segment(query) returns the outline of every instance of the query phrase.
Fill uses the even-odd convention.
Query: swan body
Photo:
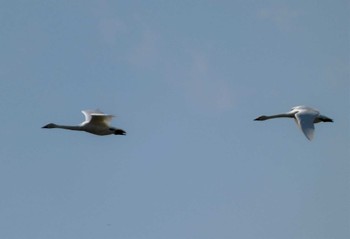
[[[82,111],[85,117],[85,121],[81,123],[82,124],[76,126],[60,125],[52,123],[46,125],[41,128],[49,128],[47,129],[56,128],[66,129],[70,130],[83,131],[93,134],[102,136],[105,135],[112,135],[110,134],[119,135],[126,135],[126,132],[124,130],[108,126],[110,122],[114,116],[113,115],[105,114],[99,111],[85,110]]]
[[[262,121],[275,118],[294,118],[298,126],[302,131],[308,140],[312,140],[314,135],[314,123],[325,122],[333,122],[333,120],[332,119],[320,114],[317,110],[310,107],[304,106],[297,106],[292,108],[289,112],[285,113],[268,116],[263,115],[255,119],[257,121]]]

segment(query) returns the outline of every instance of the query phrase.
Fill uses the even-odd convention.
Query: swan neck
[[[57,125],[54,127],[58,128],[72,130],[82,130],[81,126],[73,126],[61,125]]]
[[[267,119],[280,118],[293,118],[294,116],[294,114],[286,113],[281,113],[283,114],[279,114],[268,116],[266,116]]]

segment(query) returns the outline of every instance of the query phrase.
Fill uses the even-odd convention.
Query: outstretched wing
[[[304,111],[302,110],[295,114],[295,118],[296,120],[298,125],[306,137],[310,140],[312,140],[314,135],[314,123],[315,119],[318,115],[318,112],[316,111]]]
[[[109,127],[109,124],[113,117],[114,117],[113,115],[105,114],[97,110],[94,111],[90,110],[83,110],[82,112],[85,116],[85,121],[81,124],[87,124],[87,123],[99,126],[104,126]]]

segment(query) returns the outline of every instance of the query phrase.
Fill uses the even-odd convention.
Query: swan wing
[[[93,111],[89,110],[82,110],[81,112],[84,114],[85,118],[85,120],[82,124],[88,123],[91,119],[91,113],[93,113]]]
[[[110,122],[114,116],[112,115],[96,113],[92,114],[91,115],[91,119],[89,123],[90,124],[94,125],[103,126],[109,127]]]
[[[301,111],[297,113],[296,112],[295,117],[296,121],[298,125],[306,137],[310,140],[312,140],[314,135],[314,123],[315,119],[318,115],[317,111]]]
[[[319,113],[319,112],[318,110],[311,107],[306,106],[302,105],[300,106],[298,106],[292,107],[291,111],[306,111],[310,112],[315,111],[313,112]]]
[[[110,121],[111,121],[114,116],[113,115],[105,114],[102,112],[98,110],[83,110],[82,112],[84,115],[85,116],[85,120],[82,124],[82,125],[89,124],[103,126],[109,126]]]

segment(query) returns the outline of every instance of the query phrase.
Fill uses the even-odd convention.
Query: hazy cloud
[[[118,40],[122,35],[127,33],[127,28],[126,23],[119,18],[117,13],[118,9],[116,4],[112,4],[109,2],[104,0],[100,0],[93,3],[91,6],[92,15],[94,16],[97,22],[97,30],[101,40],[108,45],[112,45],[116,44]]]
[[[135,44],[130,51],[128,58],[129,62],[133,65],[136,65],[137,67],[146,68],[152,66],[156,63],[158,62],[160,51],[158,46],[159,44],[159,37],[156,32],[146,29],[141,30],[141,31],[139,39]]]
[[[287,31],[291,30],[296,27],[297,19],[302,15],[301,11],[297,10],[285,5],[281,5],[279,6],[275,6],[265,7],[259,10],[258,13],[258,17],[261,19],[272,22],[275,25],[281,30]]]
[[[230,88],[228,83],[223,79],[215,78],[215,74],[210,66],[210,61],[207,56],[201,53],[196,52],[191,55],[191,66],[190,66],[188,82],[186,82],[185,86],[189,96],[193,103],[202,108],[210,109],[214,110],[225,111],[231,109],[233,106],[234,101],[233,92]]]
[[[119,35],[124,32],[126,28],[125,24],[121,21],[115,18],[101,18],[98,23],[98,27],[101,37],[103,41],[104,42],[110,45],[112,45],[116,43]]]

